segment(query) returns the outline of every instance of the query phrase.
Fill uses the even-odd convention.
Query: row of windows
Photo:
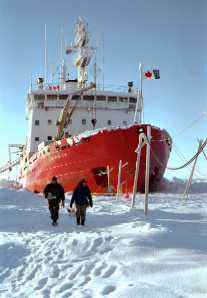
[[[40,137],[35,137],[35,142],[39,142],[40,141]],[[86,119],[82,119],[82,125],[86,125]],[[52,136],[48,136],[47,139],[48,141],[52,141],[53,137],[52,139]],[[110,120],[108,120],[107,123],[108,125],[112,125],[112,121]],[[123,121],[123,125],[127,125],[127,121]]]
[[[40,120],[35,120],[35,125],[38,126],[40,125]],[[48,121],[48,125],[51,125],[52,124],[52,120],[50,119],[48,119],[47,123]]]
[[[35,142],[39,142],[40,141],[40,137],[35,137]],[[48,141],[52,141],[53,137],[52,139],[52,136],[48,136],[47,139]]]
[[[86,125],[87,123],[86,119],[82,119],[82,125]],[[40,125],[40,121],[39,120],[35,120],[35,125],[38,126]],[[108,120],[107,123],[108,125],[112,125],[112,121],[110,120]],[[50,119],[48,119],[48,124],[51,125],[52,124],[52,120]],[[123,121],[123,125],[127,125],[127,121]],[[70,119],[69,122],[69,124],[72,124],[72,119]]]
[[[137,103],[137,98],[135,97],[122,97],[112,96],[96,95],[97,96],[91,95],[73,95],[72,98],[72,100],[81,100],[81,98],[86,101],[94,101],[95,98],[98,101],[106,101],[108,98],[108,102],[118,102],[116,101],[123,102]],[[46,95],[42,94],[35,94],[34,97],[35,100],[40,101],[44,101],[47,97],[47,100],[57,100],[59,97],[59,100],[67,100],[69,96],[70,95],[60,94],[59,96],[54,94],[50,94]]]

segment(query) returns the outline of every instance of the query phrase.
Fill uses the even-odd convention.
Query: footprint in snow
[[[77,246],[78,242],[78,240],[74,239],[73,238],[72,245],[73,246]]]
[[[106,263],[103,262],[100,266],[96,267],[94,271],[94,275],[98,277],[99,276],[100,276],[104,268],[106,267]]]
[[[28,276],[27,275],[26,281],[28,281],[34,279],[37,272],[41,267],[42,266],[38,265],[33,269],[32,269]]]
[[[71,280],[75,279],[78,274],[80,273],[82,266],[79,266],[76,270],[71,273],[69,277],[69,280]]]
[[[92,269],[93,269],[95,264],[93,263],[85,265],[84,264],[83,269],[81,273],[84,275],[89,275],[90,274]]]
[[[92,252],[102,245],[104,241],[103,242],[103,238],[99,237],[100,238],[95,238],[97,239],[93,240],[91,246],[89,246],[88,251]]]
[[[61,272],[71,268],[75,265],[71,264],[65,264],[65,260],[63,265],[60,265],[60,270]]]
[[[111,285],[112,286],[106,286],[101,293],[101,294],[106,295],[108,295],[116,290],[116,287]]]
[[[38,285],[33,289],[35,290],[40,290],[47,284],[48,280],[48,278],[43,278],[38,281]]]
[[[109,267],[102,276],[103,278],[107,278],[111,276],[116,270],[116,266],[113,265]]]
[[[55,289],[55,292],[58,293],[58,294],[70,289],[74,286],[73,285],[72,283],[65,283],[59,286],[59,287]]]
[[[57,259],[58,261],[62,259],[64,256],[64,252],[65,251],[61,250],[57,253],[56,257],[56,261]]]
[[[57,265],[54,265],[51,269],[51,271],[49,273],[49,277],[53,278],[57,278],[59,276],[60,272],[60,271]]]
[[[77,285],[79,287],[86,286],[84,285],[89,284],[87,283],[91,281],[91,277],[87,276],[86,276],[82,282]]]
[[[72,297],[73,293],[72,295],[72,292],[68,291],[65,291],[61,297],[62,298],[67,298]]]

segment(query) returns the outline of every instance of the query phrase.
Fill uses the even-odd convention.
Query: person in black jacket
[[[86,213],[86,209],[90,204],[90,207],[93,207],[93,203],[90,189],[89,188],[85,179],[82,179],[78,184],[73,193],[72,198],[70,204],[70,209],[75,201],[76,209],[76,213],[77,225],[84,225],[85,223]]]
[[[60,202],[62,203],[62,207],[64,208],[64,204],[65,198],[64,189],[62,185],[57,181],[57,177],[53,176],[52,179],[51,183],[47,184],[44,190],[44,194],[46,199],[48,199],[48,207],[51,215],[52,223],[53,225],[57,225],[57,221],[59,217],[59,206]]]

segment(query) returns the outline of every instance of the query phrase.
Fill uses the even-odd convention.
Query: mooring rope
[[[184,168],[191,164],[201,153],[207,144],[207,139],[205,139],[205,140],[195,155],[189,160],[181,166],[177,167],[166,167],[166,169],[171,170],[179,170]],[[164,166],[164,164],[160,162],[160,161],[155,152],[153,151],[151,146],[150,145],[151,151],[153,154],[158,163],[162,166]]]
[[[176,167],[167,167],[168,170],[179,170],[184,168],[189,165],[200,155],[207,144],[207,139],[205,139],[205,140],[195,155],[189,160],[184,164],[182,166]]]

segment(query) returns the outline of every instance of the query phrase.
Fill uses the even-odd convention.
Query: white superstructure
[[[97,90],[95,91],[86,92],[82,95],[74,95],[71,100],[71,106],[76,106],[75,110],[72,116],[68,127],[65,132],[71,135],[76,135],[86,130],[92,130],[94,127],[92,123],[92,119],[96,119],[95,129],[96,128],[115,126],[125,126],[133,123],[135,110],[136,106],[138,106],[137,123],[141,122],[141,117],[142,103],[137,101],[137,94],[130,92],[125,93]],[[61,110],[70,93],[74,92],[74,82],[72,89],[56,91],[52,91],[45,89],[31,90],[28,96],[27,104],[28,110],[27,114],[28,124],[27,145],[26,149],[27,153],[36,152],[39,144],[44,141],[51,141],[55,135],[57,130],[56,123]]]

